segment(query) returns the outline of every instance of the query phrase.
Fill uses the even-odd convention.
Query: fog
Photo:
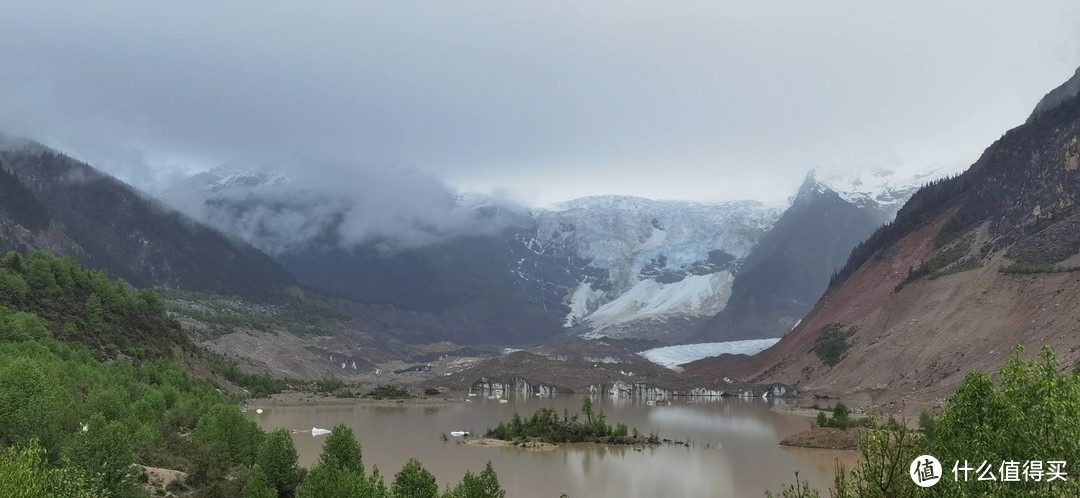
[[[342,242],[393,239],[402,244],[422,244],[475,226],[468,216],[446,206],[460,192],[479,192],[537,207],[585,195],[610,194],[709,201],[749,198],[782,204],[810,169],[924,168],[928,165],[967,165],[1006,129],[1021,123],[1041,96],[1070,76],[1080,63],[1080,3],[1073,0],[873,3],[852,1],[682,2],[677,5],[640,1],[571,3],[443,2],[347,2],[312,4],[237,1],[211,4],[109,1],[9,2],[0,12],[0,130],[34,139],[82,159],[152,194],[167,192],[188,176],[226,166],[290,169],[306,193],[292,192],[301,205],[328,198],[328,205],[284,214],[236,228],[315,234],[328,223],[330,205],[348,212],[339,226]],[[199,206],[180,194],[188,210]]]

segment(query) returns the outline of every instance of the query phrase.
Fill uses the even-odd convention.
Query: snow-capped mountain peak
[[[275,186],[285,184],[295,179],[290,175],[274,170],[250,168],[218,167],[203,173],[203,178],[206,183],[204,189],[211,191],[217,191],[234,188],[252,189],[267,186]]]
[[[801,188],[792,201],[808,192],[820,193],[833,192],[845,201],[859,207],[880,210],[891,220],[902,206],[919,188],[932,181],[962,172],[964,168],[953,165],[933,165],[922,168],[911,168],[895,166],[853,170],[846,170],[834,168],[815,168],[809,172]]]
[[[837,193],[847,201],[855,203],[865,200],[870,200],[882,206],[902,204],[917,189],[929,182],[962,171],[962,168],[952,166],[934,165],[923,168],[878,167],[851,171],[823,168],[816,168],[810,172],[808,178],[812,178],[816,183]]]

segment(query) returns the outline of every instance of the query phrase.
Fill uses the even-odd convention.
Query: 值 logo
[[[923,455],[916,458],[911,464],[909,470],[909,475],[915,484],[921,487],[930,487],[936,484],[942,478],[942,467],[939,461],[935,457],[928,455]]]

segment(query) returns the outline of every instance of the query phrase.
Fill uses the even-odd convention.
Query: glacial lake
[[[663,445],[638,451],[631,447],[584,444],[563,445],[549,452],[459,444],[460,437],[443,441],[441,435],[462,429],[478,437],[501,421],[508,421],[516,411],[525,417],[542,407],[551,407],[561,414],[565,408],[572,413],[580,408],[583,396],[510,397],[508,404],[474,396],[471,402],[436,404],[319,404],[295,406],[266,406],[263,413],[247,412],[265,430],[284,428],[300,431],[293,434],[302,467],[316,463],[325,436],[312,436],[311,427],[330,429],[341,422],[353,428],[361,444],[366,470],[377,464],[388,483],[410,457],[417,457],[437,478],[441,487],[458,482],[467,469],[478,473],[490,459],[509,497],[559,497],[563,492],[572,497],[763,497],[765,489],[777,490],[780,484],[794,481],[794,472],[823,491],[831,482],[837,459],[849,466],[858,460],[854,452],[789,448],[777,445],[784,437],[810,428],[811,418],[770,410],[772,404],[783,400],[720,398],[673,398],[671,406],[650,406],[641,398],[594,398],[594,406],[603,410],[612,426],[619,421],[646,433],[655,431],[663,438],[690,442],[690,446]]]

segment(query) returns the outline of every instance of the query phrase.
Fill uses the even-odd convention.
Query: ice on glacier
[[[764,350],[778,342],[779,338],[761,339],[679,345],[656,348],[640,352],[639,355],[656,364],[675,370],[681,369],[677,366],[701,359],[722,354],[737,354],[752,355]]]

